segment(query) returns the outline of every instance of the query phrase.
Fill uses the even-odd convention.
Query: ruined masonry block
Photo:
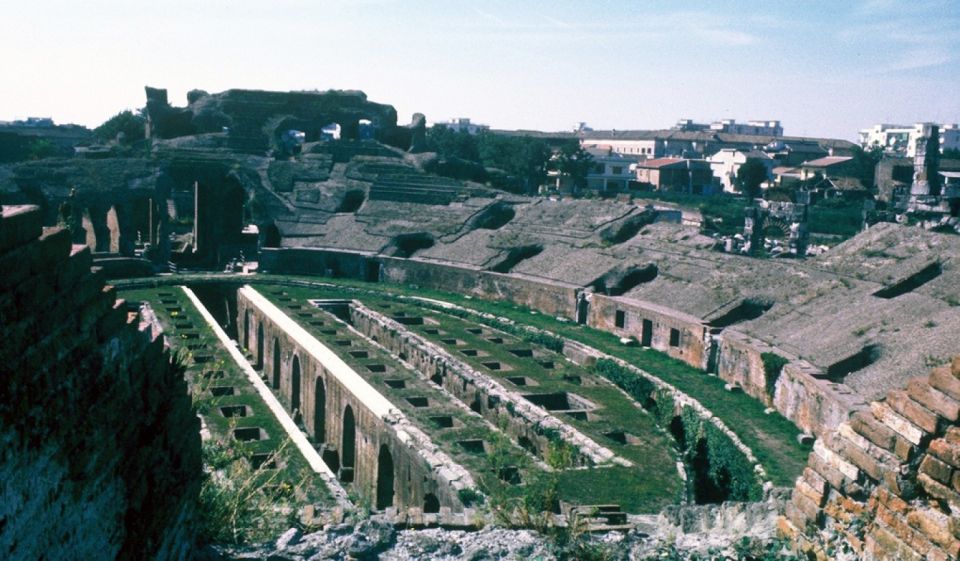
[[[937,433],[942,421],[936,414],[909,398],[906,392],[899,390],[888,392],[886,403],[896,412],[928,433]]]
[[[921,555],[925,555],[933,546],[932,542],[916,530],[910,527],[904,518],[888,510],[881,505],[877,510],[876,515],[876,520],[885,526],[889,531],[903,542],[908,547]]]
[[[948,443],[945,439],[939,439],[932,442],[929,447],[929,453],[935,456],[939,459],[948,464],[954,468],[960,468],[960,445]]]
[[[891,533],[882,527],[876,527],[867,538],[867,551],[872,552],[874,557],[878,559],[896,559],[900,561],[923,561],[923,556],[910,548],[902,541]]]
[[[813,453],[821,458],[826,465],[838,471],[845,477],[855,482],[859,476],[859,469],[832,450],[828,449],[822,440],[817,440],[814,445]],[[835,485],[835,487],[841,487],[840,483]],[[827,474],[822,474],[826,477]]]
[[[929,382],[931,386],[947,395],[953,399],[960,400],[960,379],[955,369],[951,371],[951,368],[945,366],[933,369],[929,377]],[[954,364],[957,363],[955,358]]]
[[[953,509],[960,509],[960,493],[936,481],[924,473],[920,473],[917,478],[918,483],[923,486],[927,493],[932,496],[950,502]]]
[[[949,428],[946,432],[944,438],[948,443],[960,445],[960,426]]]
[[[31,205],[5,206],[0,211],[0,253],[6,252],[11,249],[25,244],[39,237],[42,233],[42,217],[39,207]]]
[[[851,417],[849,423],[852,429],[862,436],[869,440],[875,445],[889,451],[893,451],[897,437],[893,431],[878,421],[870,411],[859,411]]]
[[[805,467],[802,477],[803,481],[815,492],[821,495],[825,495],[828,490],[828,484],[825,478],[809,467]]]
[[[917,529],[926,537],[949,553],[955,556],[960,552],[960,543],[951,533],[949,529],[950,517],[945,513],[929,508],[914,510],[907,514],[906,521],[913,527]]]
[[[848,480],[838,469],[832,466],[822,457],[816,454],[811,454],[808,461],[808,465],[812,469],[827,481],[834,489],[841,489]]]
[[[795,493],[798,493],[802,496],[807,498],[819,508],[823,507],[825,503],[825,497],[823,493],[819,492],[801,479],[797,484],[795,488]]]
[[[947,464],[928,454],[924,459],[920,466],[920,472],[928,475],[939,482],[947,485],[951,483],[951,478],[954,470]]]
[[[909,397],[950,422],[957,422],[960,417],[960,402],[956,401],[945,394],[933,388],[927,383],[925,379],[917,379],[915,378],[908,383],[907,390]]]
[[[872,402],[871,407],[874,413],[883,423],[915,445],[919,445],[926,435],[922,429],[896,413],[886,403]]]

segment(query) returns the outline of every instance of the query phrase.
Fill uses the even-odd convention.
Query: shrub
[[[769,352],[765,352],[761,354],[761,359],[763,363],[767,393],[771,398],[774,396],[776,385],[783,368],[789,361],[785,358],[775,353]]]

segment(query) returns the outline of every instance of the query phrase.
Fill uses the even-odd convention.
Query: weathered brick
[[[895,442],[895,433],[890,429],[878,421],[874,415],[868,411],[859,411],[851,417],[849,423],[852,429],[869,440],[874,444],[886,450],[893,451]]]
[[[954,468],[960,468],[960,445],[950,443],[943,439],[938,439],[931,442],[928,449],[928,453],[933,455]]]
[[[960,379],[960,355],[956,355],[952,360],[951,365],[952,373]]]
[[[802,480],[806,482],[813,490],[821,495],[826,495],[828,488],[828,483],[824,477],[809,467],[805,467],[802,476]]]
[[[905,544],[911,549],[922,555],[926,554],[933,546],[932,542],[928,539],[924,535],[913,528],[907,523],[906,518],[899,515],[888,510],[881,505],[876,512],[876,519],[881,522],[895,535]]]
[[[929,380],[931,386],[954,399],[960,400],[960,374],[956,374],[950,367],[945,366],[932,369]],[[955,365],[957,360],[955,357],[954,363]]]
[[[880,462],[875,457],[852,443],[848,440],[842,439],[838,443],[838,450],[844,459],[850,462],[862,470],[867,476],[876,481],[880,480],[884,469]]]
[[[841,489],[849,479],[837,469],[829,464],[820,456],[816,454],[811,454],[808,461],[808,465],[819,474],[835,489]]]
[[[960,469],[954,472],[952,479],[951,485],[956,492],[960,493]]]
[[[896,390],[888,393],[886,403],[896,412],[928,433],[938,433],[943,421],[936,414],[910,398],[906,392],[901,390]]]
[[[893,410],[888,404],[881,402],[871,402],[871,408],[877,418],[887,426],[913,444],[920,444],[927,435],[925,431]]]
[[[953,470],[950,466],[931,455],[927,455],[924,459],[919,468],[921,473],[925,473],[934,479],[946,485],[950,485]]]
[[[943,438],[949,443],[954,444],[960,444],[960,426],[948,428]]]
[[[927,383],[926,379],[914,378],[907,384],[907,392],[910,398],[939,415],[948,421],[955,422],[960,418],[960,402],[933,388]]]
[[[807,498],[817,506],[822,507],[825,502],[825,498],[824,494],[819,492],[808,484],[802,479],[800,479],[795,486],[794,492]]]
[[[905,462],[911,462],[917,455],[919,450],[917,446],[914,445],[901,436],[897,434],[894,447],[894,454],[900,459]]]
[[[873,557],[877,559],[895,559],[899,561],[922,561],[923,557],[908,546],[884,527],[875,527],[867,538],[867,544],[866,549],[873,553]]]
[[[955,508],[960,508],[960,493],[936,481],[924,473],[920,473],[917,477],[918,482],[930,496],[947,501]]]
[[[800,517],[799,519],[803,521],[803,525],[798,525],[798,527],[805,527],[806,523],[812,523],[818,526],[822,525],[822,512],[820,507],[816,502],[801,494],[797,494],[791,500],[791,504],[799,511]]]
[[[877,491],[874,496],[877,498],[880,503],[890,510],[899,513],[906,512],[910,506],[906,502],[896,495],[881,487],[877,489]]]
[[[918,508],[909,512],[906,517],[907,523],[918,530],[927,538],[948,552],[956,552],[960,547],[960,543],[951,533],[949,527],[950,518],[947,514],[932,508]]]

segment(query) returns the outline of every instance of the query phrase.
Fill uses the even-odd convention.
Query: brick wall
[[[938,560],[957,559],[960,554],[960,356],[949,365],[934,369],[928,376],[911,379],[905,389],[890,392],[884,400],[871,403],[869,410],[859,411],[827,437],[818,441],[780,524],[781,530],[796,539],[801,547],[816,553],[820,559],[831,558],[844,544],[861,557],[869,559]]]
[[[138,329],[136,317],[129,317],[125,305],[99,275],[91,272],[90,250],[71,246],[69,232],[61,229],[43,232],[38,207],[3,207],[0,231],[0,323],[3,327],[0,354],[0,553],[6,560],[61,559],[186,559],[191,555],[193,510],[201,476],[199,426],[186,391],[181,368],[171,363],[161,341]]]

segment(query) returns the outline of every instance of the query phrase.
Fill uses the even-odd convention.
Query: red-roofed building
[[[829,156],[805,162],[801,166],[801,179],[805,180],[813,177],[818,173],[824,177],[851,177],[854,172],[853,167],[854,162],[852,157]]]

